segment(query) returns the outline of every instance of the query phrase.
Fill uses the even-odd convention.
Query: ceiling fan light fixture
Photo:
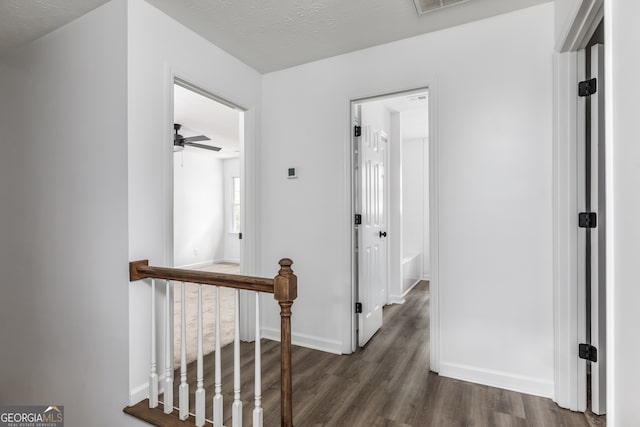
[[[422,15],[431,12],[444,8],[451,6],[460,4],[465,3],[470,0],[413,0],[416,10],[418,15]]]
[[[185,146],[189,146],[208,150],[213,151],[220,151],[222,147],[219,147],[197,143],[197,141],[210,141],[211,139],[204,135],[200,135],[188,137],[184,137],[177,132],[182,128],[182,124],[174,123],[174,152],[185,150]]]

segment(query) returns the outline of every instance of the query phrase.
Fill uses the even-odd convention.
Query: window
[[[232,177],[232,202],[231,209],[232,207],[231,216],[231,233],[240,233],[240,177]]]

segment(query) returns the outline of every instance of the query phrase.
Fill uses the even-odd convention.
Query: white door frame
[[[578,343],[585,342],[586,328],[584,284],[584,269],[580,267],[580,246],[584,245],[578,232],[577,215],[579,207],[578,176],[578,164],[581,151],[579,147],[584,146],[586,126],[584,99],[579,98],[577,92],[578,82],[585,79],[585,47],[603,17],[603,0],[583,0],[561,39],[554,57],[554,95],[553,188],[554,192],[553,207],[554,236],[553,240],[554,334],[554,400],[559,406],[576,411],[584,411],[586,407],[586,362],[578,358]]]
[[[591,411],[598,415],[606,414],[606,367],[607,363],[606,344],[606,297],[603,292],[606,287],[606,251],[604,252],[606,237],[606,193],[602,183],[605,157],[603,152],[605,139],[604,134],[604,84],[604,45],[599,43],[591,47],[591,78],[596,78],[601,83],[596,92],[590,97],[591,107],[590,147],[591,153],[591,212],[597,212],[597,228],[591,231],[591,316],[590,320],[591,328],[591,344],[597,348],[597,361],[591,364]]]
[[[355,248],[356,243],[353,228],[355,213],[354,197],[355,193],[353,145],[353,128],[352,103],[369,99],[393,96],[423,90],[428,90],[429,120],[429,211],[430,215],[429,222],[430,231],[429,236],[431,271],[430,288],[430,370],[437,373],[440,368],[440,320],[439,297],[439,192],[438,117],[437,113],[438,101],[437,78],[430,78],[428,83],[421,82],[401,89],[381,90],[372,90],[368,93],[361,93],[350,96],[346,103],[349,114],[348,127],[346,135],[346,168],[351,181],[348,194],[351,214],[348,220],[348,228],[351,240],[351,278],[352,296],[348,314],[351,321],[351,353],[357,350],[356,328],[358,323],[354,308],[356,302],[357,288],[357,278]]]
[[[166,139],[165,144],[165,208],[167,213],[165,226],[167,239],[165,246],[165,255],[169,265],[173,266],[174,260],[173,250],[174,242],[174,200],[173,142],[174,82],[180,81],[207,93],[207,95],[219,102],[244,112],[244,140],[240,147],[241,221],[243,237],[240,242],[241,266],[241,273],[245,275],[255,275],[256,265],[257,230],[256,225],[256,199],[255,195],[256,181],[255,170],[256,134],[255,130],[256,122],[255,107],[246,107],[236,101],[231,97],[226,96],[223,88],[212,88],[182,70],[166,65],[165,70],[165,118],[164,122]],[[254,297],[245,292],[241,292],[240,301],[240,336],[242,341],[253,341],[255,336],[255,322]]]

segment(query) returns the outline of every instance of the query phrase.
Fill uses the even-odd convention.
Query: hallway
[[[561,409],[551,400],[438,376],[428,371],[429,297],[428,282],[422,281],[410,292],[404,305],[394,305],[384,308],[384,327],[375,335],[366,347],[351,355],[337,355],[295,346],[293,350],[293,396],[294,424],[300,426],[424,427],[431,426],[519,426],[588,427],[584,415]],[[279,343],[263,339],[262,347],[263,367],[263,402],[265,427],[279,425]],[[250,421],[253,405],[253,343],[241,343],[242,363],[244,419]],[[233,399],[233,345],[228,345],[222,350],[223,388],[225,407],[225,424],[230,425],[230,406]],[[211,398],[213,394],[214,352],[204,358],[207,415],[211,413]],[[191,363],[188,370],[188,378],[195,378],[195,363]],[[177,388],[180,376],[176,371],[174,387],[177,407]],[[192,389],[191,405],[194,402]],[[293,320],[295,325],[295,305]]]
[[[428,329],[429,290],[427,282],[422,282],[408,295],[406,304],[385,307],[384,326],[365,348],[350,356],[327,355],[323,360],[310,363],[301,358],[295,359],[294,370],[298,373],[294,407],[296,419],[300,425],[357,426],[588,426],[583,415],[561,410],[550,400],[442,377],[429,372]],[[308,378],[305,382],[300,379],[301,370]],[[316,385],[309,390],[308,383]]]

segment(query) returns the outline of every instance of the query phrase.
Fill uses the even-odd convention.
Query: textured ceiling
[[[471,0],[418,16],[413,0],[151,0],[146,0],[153,5],[260,72],[265,73],[449,27],[547,2],[553,0]],[[108,0],[0,0],[0,55],[46,34],[106,2]]]
[[[0,0],[0,56],[6,53],[15,47],[21,46],[46,34],[64,25],[107,2],[109,0]]]
[[[147,1],[239,59],[262,73],[269,72],[441,29],[543,3],[551,0],[473,0],[418,16],[413,0],[181,0],[147,0]]]

